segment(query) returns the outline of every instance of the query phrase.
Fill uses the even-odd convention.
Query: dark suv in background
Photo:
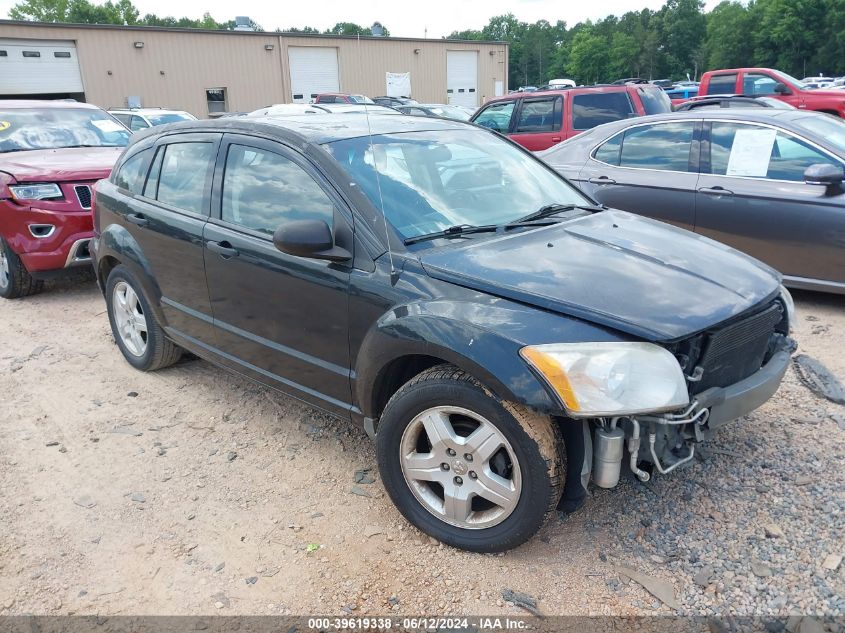
[[[650,84],[629,84],[555,89],[528,93],[514,93],[488,102],[471,118],[472,122],[508,136],[528,149],[534,151],[544,150],[583,131],[591,129],[602,124],[631,117],[672,112],[671,102],[663,90]]]
[[[140,370],[155,370],[176,362],[182,349],[360,425],[375,439],[379,470],[387,492],[404,516],[421,530],[450,545],[474,551],[501,551],[530,539],[563,498],[572,507],[585,499],[589,465],[584,447],[594,446],[593,482],[607,488],[618,483],[626,439],[635,475],[647,481],[643,460],[663,474],[693,459],[696,442],[712,437],[716,428],[758,407],[776,391],[788,366],[792,303],[775,272],[747,256],[700,236],[623,212],[604,210],[524,149],[476,126],[444,119],[354,114],[245,118],[177,124],[137,135],[108,180],[97,185],[93,255],[114,337],[126,360]]]

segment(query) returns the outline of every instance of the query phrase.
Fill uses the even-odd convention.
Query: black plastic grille
[[[90,186],[86,185],[76,185],[74,189],[79,202],[82,208],[87,209],[91,209],[91,190]]]
[[[760,369],[764,361],[777,325],[783,318],[783,308],[777,302],[762,311],[724,327],[705,334],[703,351],[698,363],[703,369],[702,380],[690,384],[693,392],[698,393],[712,387],[725,387],[747,378]]]

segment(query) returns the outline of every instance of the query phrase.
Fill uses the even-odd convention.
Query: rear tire
[[[117,344],[127,361],[135,368],[144,371],[154,371],[174,364],[181,358],[182,350],[166,337],[164,331],[157,322],[149,303],[144,294],[140,283],[131,271],[123,265],[118,265],[110,273],[107,280],[105,295],[109,319],[113,335]]]
[[[4,238],[0,237],[0,297],[11,299],[33,295],[41,291],[43,287],[43,281],[35,279],[28,272],[18,256],[13,252]]]
[[[408,382],[390,399],[380,420],[376,438],[379,471],[387,492],[401,513],[421,531],[448,545],[473,552],[499,552],[518,546],[531,538],[554,512],[561,494],[563,479],[561,444],[557,425],[549,418],[514,404],[498,400],[475,379],[452,365],[441,365],[425,371]]]

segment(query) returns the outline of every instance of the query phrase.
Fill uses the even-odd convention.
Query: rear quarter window
[[[734,73],[730,74],[726,74],[712,75],[710,79],[707,91],[707,95],[718,94],[734,94],[736,91],[737,74]]]
[[[626,91],[618,92],[594,93],[581,94],[573,96],[573,128],[577,130],[587,130],[602,124],[626,118],[635,112],[631,100]]]
[[[135,154],[126,160],[120,167],[115,177],[115,183],[119,188],[134,194],[140,194],[143,188],[144,182],[146,178],[149,159],[152,153],[152,149],[145,149]]]

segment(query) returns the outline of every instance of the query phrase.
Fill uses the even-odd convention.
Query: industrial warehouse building
[[[375,37],[351,37],[244,31],[225,31],[170,28],[38,23],[0,20],[0,98],[74,98],[105,107],[164,107],[186,110],[201,118],[228,111],[249,111],[275,103],[308,102],[320,92],[343,92],[376,96],[388,94],[387,77],[405,92],[410,81],[410,96],[422,102],[479,106],[488,98],[502,94],[507,86],[508,50],[506,43]]]

